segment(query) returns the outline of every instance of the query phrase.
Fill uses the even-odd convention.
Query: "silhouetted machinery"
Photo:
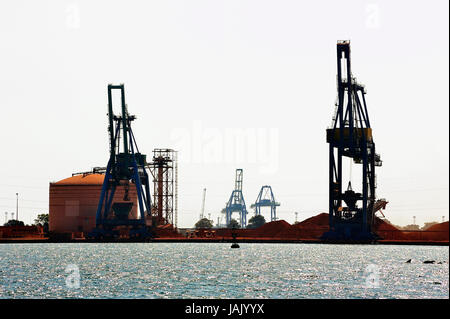
[[[169,149],[153,149],[153,161],[149,164],[150,172],[153,178],[154,187],[153,192],[153,200],[152,219],[155,225],[161,225],[174,224],[174,199],[176,199],[176,193],[174,189],[174,184],[176,184],[176,178],[174,172],[174,167],[176,167],[176,151]]]
[[[351,73],[350,46],[350,41],[338,41],[337,46],[337,77],[338,99],[336,113],[333,119],[332,127],[326,130],[329,148],[329,232],[325,233],[322,238],[328,240],[373,240],[377,238],[372,229],[376,208],[374,207],[376,183],[375,167],[383,165],[379,155],[375,151],[375,144],[373,140],[371,127],[367,110],[364,86],[356,82]],[[343,174],[342,169],[343,157],[349,157],[354,163],[362,164],[362,192],[353,190],[350,180],[345,191],[343,191]]]
[[[151,201],[149,185],[149,177],[147,171],[146,155],[140,153],[131,128],[131,122],[135,120],[135,116],[129,115],[125,101],[124,85],[114,85],[108,84],[108,107],[110,147],[110,157],[106,169],[96,215],[96,228],[87,237],[98,239],[119,237],[118,227],[124,226],[129,229],[129,238],[147,238],[152,237],[151,228],[146,225],[146,216],[151,214]],[[121,116],[113,114],[113,105],[112,96],[113,90],[119,90],[121,97]],[[138,209],[138,216],[133,218],[130,214],[135,204],[129,197],[130,186],[136,189]],[[118,199],[115,195],[118,188],[124,193],[123,197]]]

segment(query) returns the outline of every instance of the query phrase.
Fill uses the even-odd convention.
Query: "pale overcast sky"
[[[129,111],[137,116],[134,131],[140,150],[149,155],[156,147],[173,148],[180,151],[179,180],[179,227],[190,227],[197,221],[200,212],[203,187],[207,187],[206,210],[215,221],[233,189],[235,168],[244,168],[244,195],[249,211],[262,185],[271,185],[280,205],[277,216],[292,223],[298,211],[300,220],[327,211],[328,191],[328,148],[324,132],[331,122],[336,98],[336,40],[351,39],[353,75],[367,87],[367,100],[374,138],[384,166],[377,169],[378,195],[390,201],[384,215],[396,224],[422,223],[449,218],[449,90],[448,0],[416,1],[244,1],[59,1],[4,0],[0,2],[0,71],[2,156],[0,170],[0,219],[3,224],[4,212],[15,212],[15,193],[19,193],[19,218],[30,224],[38,213],[48,212],[48,183],[68,177],[74,172],[90,170],[93,166],[105,166],[108,158],[107,111],[107,83],[124,83]],[[360,172],[361,165],[352,167],[352,176]]]

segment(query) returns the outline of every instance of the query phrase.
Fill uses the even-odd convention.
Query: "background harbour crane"
[[[247,221],[247,211],[245,202],[242,191],[243,177],[243,169],[236,169],[235,187],[227,203],[225,211],[226,211],[226,225],[228,226],[232,218],[232,212],[239,212],[240,216],[240,225],[242,228],[246,227]]]
[[[254,204],[250,205],[252,206],[250,207],[255,209],[255,216],[261,215],[261,207],[270,207],[270,219],[271,221],[275,221],[277,220],[276,211],[276,207],[281,205],[277,201],[276,203],[271,186],[267,185],[261,187],[260,191]]]

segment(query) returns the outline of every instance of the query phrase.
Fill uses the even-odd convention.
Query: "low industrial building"
[[[105,174],[93,174],[82,174],[73,176],[54,183],[50,183],[49,188],[49,231],[53,233],[87,233],[93,230],[96,225],[96,214]],[[137,218],[137,198],[136,187],[130,185],[128,192],[129,199],[133,202],[133,207],[128,217],[132,219]],[[114,196],[114,202],[123,200],[125,192],[124,186],[118,186]]]

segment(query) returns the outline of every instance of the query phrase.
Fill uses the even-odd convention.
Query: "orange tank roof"
[[[81,174],[79,175],[75,175],[71,177],[64,179],[52,184],[59,185],[102,185],[104,180],[104,174],[89,174],[85,175]]]

